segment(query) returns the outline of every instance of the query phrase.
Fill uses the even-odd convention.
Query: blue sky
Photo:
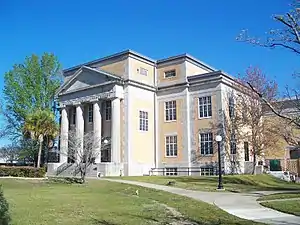
[[[136,1],[122,1],[112,0],[108,1],[90,0],[83,1],[59,0],[46,1],[32,0],[0,0],[0,25],[1,29],[0,42],[0,88],[3,89],[3,74],[11,68],[14,63],[21,63],[27,55],[34,53],[53,52],[58,56],[64,68],[128,49],[134,50],[152,58],[158,59],[186,52],[214,67],[235,76],[239,73],[243,73],[249,65],[260,67],[267,75],[276,79],[281,89],[284,89],[285,85],[293,82],[290,74],[297,70],[296,55],[286,50],[271,50],[252,46],[248,44],[236,42],[235,38],[242,29],[248,28],[253,35],[263,36],[268,29],[276,27],[276,23],[272,20],[271,15],[275,13],[285,13],[288,8],[288,0],[251,0],[210,1],[198,0],[175,1],[168,0]]]

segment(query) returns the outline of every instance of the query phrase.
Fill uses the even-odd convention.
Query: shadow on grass
[[[91,224],[96,225],[120,225],[115,223],[114,223],[104,220],[98,219],[100,220],[96,219],[93,219],[93,223]]]

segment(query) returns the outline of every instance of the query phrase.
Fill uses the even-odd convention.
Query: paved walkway
[[[189,190],[167,186],[153,184],[141,182],[124,180],[113,179],[109,179],[101,178],[104,180],[135,185],[154,189],[161,190],[180,195],[185,196],[211,204],[215,205],[227,212],[231,214],[244,219],[251,220],[268,224],[285,225],[300,225],[300,217],[288,214],[282,213],[262,206],[255,200],[263,194],[261,193],[242,193],[216,192],[205,192]],[[265,194],[268,192],[264,192]]]

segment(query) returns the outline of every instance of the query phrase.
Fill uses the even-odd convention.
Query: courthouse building
[[[142,175],[147,174],[151,171],[162,171],[166,175],[172,175],[177,174],[186,169],[188,174],[192,174],[192,168],[201,168],[202,174],[212,174],[218,161],[215,140],[215,133],[212,129],[212,125],[220,119],[220,113],[229,108],[228,103],[223,100],[229,90],[235,89],[235,82],[233,78],[221,71],[215,69],[188,54],[184,54],[158,60],[154,60],[133,51],[129,50],[69,68],[64,70],[64,82],[57,92],[57,96],[61,113],[61,137],[59,151],[68,153],[68,140],[67,135],[70,129],[75,127],[81,136],[85,132],[92,131],[103,140],[108,139],[110,144],[109,148],[101,151],[101,156],[97,157],[94,165],[97,172],[106,175]],[[247,143],[246,142],[239,157],[234,159],[240,162],[239,173],[244,173],[244,162],[251,160]],[[71,162],[65,154],[61,154],[59,163],[51,165],[54,170]],[[222,163],[224,171],[228,170],[227,162],[231,161],[236,152],[228,154],[223,154]]]

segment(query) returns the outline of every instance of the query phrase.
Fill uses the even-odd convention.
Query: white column
[[[60,163],[67,163],[68,155],[68,138],[69,124],[68,113],[66,108],[65,107],[61,109],[61,120],[60,143]]]
[[[112,109],[111,124],[111,150],[112,162],[119,163],[120,163],[120,99],[118,98],[114,99],[113,98],[111,105]]]
[[[96,156],[95,163],[100,163],[101,161],[101,141],[102,137],[101,136],[102,125],[101,106],[100,108],[101,103],[99,102],[94,102],[93,105],[93,130],[95,141],[95,145],[96,149],[95,150]]]
[[[83,147],[84,129],[84,109],[82,105],[81,104],[77,105],[76,106],[76,140],[77,138],[79,142],[80,140],[81,146],[77,153],[77,160],[80,160],[79,156],[83,157],[82,156],[83,151]]]

